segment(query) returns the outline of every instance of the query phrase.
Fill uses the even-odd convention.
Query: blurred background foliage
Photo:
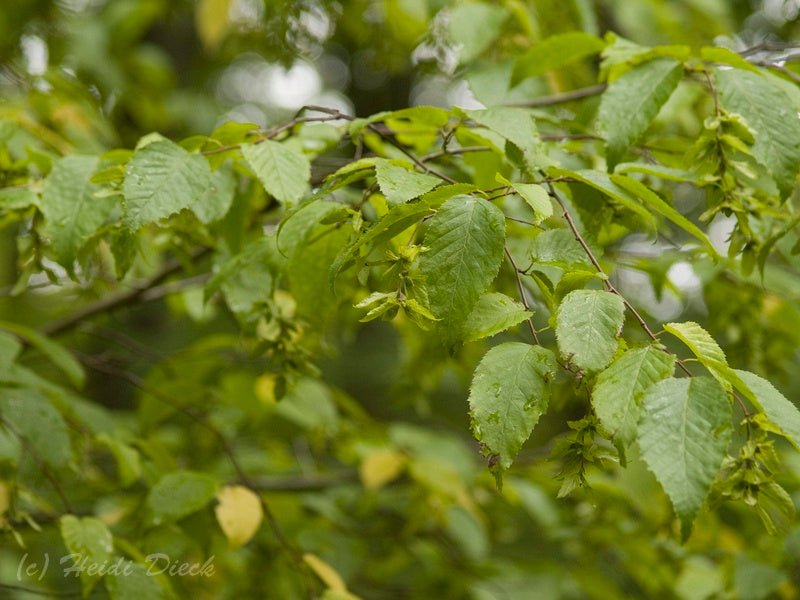
[[[287,537],[333,566],[353,592],[364,598],[540,598],[796,598],[800,593],[800,527],[790,522],[779,535],[767,535],[756,515],[730,503],[702,515],[688,544],[679,545],[668,500],[642,465],[590,470],[590,488],[556,501],[558,462],[545,460],[562,431],[564,416],[582,416],[583,401],[565,387],[523,450],[500,495],[469,435],[465,398],[470,372],[486,346],[473,343],[453,361],[416,328],[395,328],[380,322],[356,328],[353,310],[325,321],[321,385],[310,379],[294,391],[296,401],[275,403],[274,382],[249,355],[232,316],[203,301],[202,288],[191,288],[110,316],[70,334],[68,343],[88,355],[112,345],[117,360],[161,394],[194,399],[223,431],[235,436],[245,467],[263,475],[262,486]],[[511,58],[547,35],[577,29],[601,35],[610,30],[641,44],[723,45],[737,50],[795,40],[800,36],[798,0],[505,0],[501,2],[451,2],[440,0],[277,1],[273,0],[15,0],[0,3],[0,142],[0,184],[13,183],[15,160],[133,147],[141,136],[155,130],[174,140],[207,133],[228,120],[279,126],[305,104],[323,105],[359,116],[421,104],[471,107],[565,91],[596,83],[596,65],[586,63],[511,85]],[[659,319],[698,320],[720,341],[732,365],[748,365],[776,382],[790,399],[799,397],[800,277],[790,269],[768,272],[770,294],[757,278],[736,279],[711,267],[690,269],[677,252],[652,255],[642,243],[640,264],[620,275],[622,285]],[[180,578],[173,584],[183,598],[302,598],[303,576],[266,526],[248,547],[231,551],[208,514],[197,513],[181,523],[149,530],[144,549],[185,557],[216,557],[217,575],[207,580]],[[170,456],[191,457],[193,467],[223,473],[230,470],[213,434],[193,422],[166,415],[154,396],[115,376],[97,372],[91,375],[85,395],[139,423],[148,436],[138,445],[144,470],[169,467]],[[39,326],[105,291],[102,279],[52,291],[45,276],[34,273],[22,295],[10,295],[18,274],[15,225],[2,231],[0,318]],[[14,581],[21,554],[36,556],[58,545],[57,534],[34,536],[22,526],[23,550],[4,532],[0,549],[0,582]],[[107,497],[87,491],[84,500],[113,521],[115,512],[137,511],[136,499],[111,486]],[[781,482],[800,500],[800,460],[789,452]],[[104,473],[65,473],[74,489],[103,481]],[[678,105],[671,114],[688,132],[699,129],[697,116]],[[77,591],[79,583],[51,577],[43,582],[56,591]],[[328,156],[314,164],[325,173],[340,166]],[[26,364],[45,369],[47,362],[33,354]],[[0,453],[9,453],[10,438],[0,437]],[[22,591],[3,597],[28,598]],[[589,118],[577,110],[575,122]]]

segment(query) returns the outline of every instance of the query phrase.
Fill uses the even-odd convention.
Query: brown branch
[[[52,322],[41,329],[42,333],[49,336],[54,336],[71,330],[83,321],[99,314],[111,312],[120,308],[141,302],[148,291],[156,288],[172,275],[180,271],[183,267],[183,263],[174,259],[168,263],[157,273],[144,283],[127,291],[102,298],[57,321]],[[210,252],[210,248],[205,248],[193,256],[192,260],[196,260]]]
[[[582,88],[568,92],[534,98],[530,100],[518,102],[507,103],[506,106],[519,107],[546,107],[566,103],[601,94],[606,88],[607,84],[599,84]]]

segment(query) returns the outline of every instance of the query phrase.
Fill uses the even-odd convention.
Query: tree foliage
[[[749,45],[722,35],[771,16],[720,3],[637,3],[642,18],[633,23],[622,3],[480,2],[167,2],[22,2],[0,8],[1,46],[13,50],[0,79],[0,236],[6,252],[0,328],[0,592],[14,598],[50,590],[118,600],[130,597],[453,598],[594,597],[793,597],[799,588],[800,528],[795,524],[800,438],[798,363],[800,112],[796,47],[775,42]],[[314,56],[341,76],[335,105],[294,106],[269,85],[311,67]],[[79,577],[64,577],[60,555],[85,558]],[[162,561],[199,567],[189,575],[168,569]],[[416,76],[417,98],[396,100]],[[775,21],[773,34],[790,36],[793,25]],[[436,86],[462,92],[452,103]]]

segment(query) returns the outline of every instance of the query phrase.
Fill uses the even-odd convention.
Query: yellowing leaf
[[[400,452],[393,450],[379,450],[368,455],[362,462],[359,469],[359,476],[365,488],[372,490],[378,489],[397,478],[403,470],[406,464],[406,456]]]
[[[304,553],[303,559],[326,586],[330,590],[336,592],[347,592],[346,586],[343,580],[336,570],[327,563],[314,554],[310,553]]]
[[[221,489],[217,495],[219,503],[215,509],[217,520],[232,547],[237,548],[248,542],[257,531],[263,518],[263,510],[261,502],[256,493],[242,486],[226,486]]]
[[[228,18],[231,2],[231,0],[200,0],[196,13],[196,23],[197,33],[207,50],[215,50],[223,40],[229,28],[230,22]]]

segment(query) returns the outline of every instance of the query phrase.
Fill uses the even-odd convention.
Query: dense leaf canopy
[[[800,528],[794,516],[800,497],[800,216],[800,83],[797,2],[609,0],[347,0],[18,0],[0,3],[0,422],[0,597],[16,600],[39,594],[119,600],[131,598],[460,598],[792,598],[800,594]]]

